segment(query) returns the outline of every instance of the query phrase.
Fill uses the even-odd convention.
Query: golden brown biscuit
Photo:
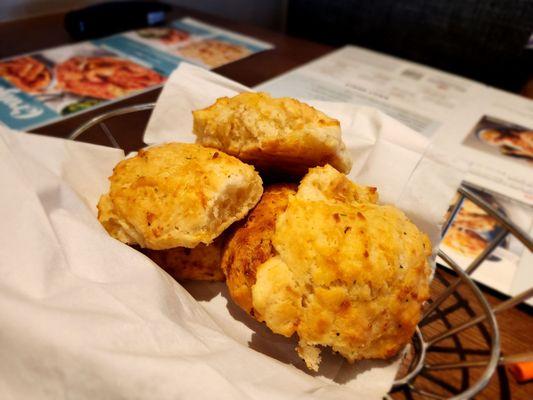
[[[329,165],[322,166],[311,169],[307,175],[302,179],[298,187],[298,197],[313,201],[321,201],[332,200],[349,203],[358,202],[364,202],[377,203],[378,199],[377,189],[374,187],[361,186],[353,182],[345,175],[340,173]]]
[[[127,244],[135,244],[136,242],[135,238],[128,233],[129,229],[124,229],[120,222],[120,217],[116,214],[109,194],[103,194],[101,197],[97,205],[98,213],[98,219],[110,235],[120,241]]]
[[[194,120],[193,130],[197,138],[197,143],[222,150],[246,162],[252,163],[263,171],[280,170],[302,175],[306,173],[308,168],[328,164],[345,173],[349,172],[352,164],[341,136],[340,123],[308,105],[291,98],[273,98],[266,93],[242,93],[231,98],[226,97],[220,98],[210,107],[193,112]]]
[[[111,235],[124,242],[156,250],[161,250],[179,247],[193,248],[201,243],[209,244],[225,230],[230,224],[243,218],[258,201],[262,193],[262,181],[253,167],[216,149],[206,148],[196,144],[170,143],[139,151],[135,157],[123,160],[114,168],[108,197],[102,196],[99,206],[99,219]]]
[[[221,268],[221,261],[224,242],[224,235],[221,235],[209,245],[200,244],[193,249],[181,247],[165,250],[158,250],[142,249],[141,251],[154,261],[158,265],[178,281],[191,280],[216,281],[223,281],[225,278]]]
[[[272,331],[288,337],[295,333],[299,336],[298,352],[310,369],[317,370],[320,362],[320,346],[329,346],[351,362],[367,358],[387,358],[393,356],[409,341],[420,318],[421,305],[429,296],[428,278],[430,271],[427,258],[431,252],[429,240],[401,211],[392,206],[383,206],[373,203],[377,195],[373,189],[345,183],[339,197],[333,189],[342,179],[326,169],[314,168],[303,180],[296,195],[285,192],[287,199],[284,211],[264,220],[264,224],[275,224],[274,232],[269,235],[270,240],[254,240],[254,231],[239,232],[229,241],[226,252],[232,251],[232,257],[223,256],[223,268],[227,276],[242,274],[248,278],[240,281],[241,285],[251,285],[251,303],[248,295],[238,300],[238,304],[260,321],[264,321]],[[236,241],[240,234],[270,250],[263,261],[251,258],[257,247],[240,246]],[[233,297],[235,291],[235,281],[228,278],[227,282]],[[255,209],[262,209],[264,196]],[[255,232],[262,232],[261,226],[255,226]],[[241,293],[246,291],[237,286]]]
[[[273,256],[274,252],[271,242],[275,227],[276,217],[285,210],[288,202],[288,195],[296,193],[296,185],[288,184],[278,184],[266,188],[260,201],[247,217],[245,224],[234,232],[224,252],[222,260],[222,269],[226,277],[228,289],[233,300],[247,312],[253,315],[251,287],[255,284],[257,267]]]

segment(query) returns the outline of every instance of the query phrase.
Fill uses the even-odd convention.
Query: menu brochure
[[[0,123],[14,129],[29,130],[154,88],[162,85],[168,76],[183,60],[210,69],[244,58],[258,52],[272,48],[271,44],[206,24],[190,18],[183,18],[163,27],[153,27],[132,31],[94,40],[48,49],[0,60]]]

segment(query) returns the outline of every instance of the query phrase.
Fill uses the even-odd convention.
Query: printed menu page
[[[348,102],[359,105],[375,107],[429,138],[433,148],[452,155],[468,167],[464,183],[527,232],[533,232],[533,101],[463,78],[407,61],[353,46],[346,46],[306,65],[259,85],[255,89],[269,92],[276,96],[293,96],[298,98]],[[440,247],[464,268],[482,251],[501,229],[493,218],[465,199],[443,239]],[[479,281],[506,294],[517,294],[533,285],[533,271],[530,266],[532,256],[518,240],[509,235],[490,257],[472,276]]]
[[[154,88],[163,84],[167,77],[183,60],[210,69],[244,58],[258,52],[271,49],[273,45],[188,18],[183,18],[163,27],[153,27],[123,33],[104,38],[44,50],[0,60],[0,123],[14,129],[29,130]]]

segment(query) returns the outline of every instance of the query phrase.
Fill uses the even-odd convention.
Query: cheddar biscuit
[[[260,201],[247,218],[245,224],[234,232],[225,249],[222,260],[222,269],[225,273],[227,285],[233,300],[248,313],[253,313],[251,286],[255,285],[257,267],[272,257],[275,253],[271,241],[274,233],[276,219],[287,207],[289,195],[296,193],[297,186],[290,184],[278,184],[266,188]]]
[[[420,318],[421,305],[429,296],[429,269],[428,258],[432,250],[428,238],[399,210],[393,206],[376,204],[377,196],[375,189],[356,185],[334,169],[313,168],[301,183],[296,193],[285,192],[286,200],[277,199],[277,204],[283,204],[281,212],[270,213],[261,222],[266,228],[256,227],[243,233],[249,243],[256,243],[256,247],[239,245],[239,230],[229,242],[223,257],[223,268],[231,295],[240,294],[236,302],[259,321],[263,321],[273,332],[289,337],[296,333],[299,338],[298,352],[310,369],[318,370],[321,346],[328,346],[351,362],[368,358],[388,358],[396,354],[409,341]],[[259,260],[253,257],[260,245],[267,250]],[[254,232],[264,232],[271,231],[267,238],[254,239]],[[255,209],[261,209],[269,198],[268,191]],[[230,277],[243,275],[247,278],[239,281]],[[329,190],[333,187],[341,187],[341,191]],[[243,230],[251,225],[248,220]]]
[[[262,193],[262,180],[253,167],[216,149],[208,148],[195,144],[169,143],[139,151],[135,157],[125,159],[116,166],[111,177],[109,194],[102,196],[99,205],[99,219],[111,235],[124,242],[155,250],[161,250],[182,247],[192,248],[202,243],[209,244],[225,230],[230,224],[243,218],[258,201]]]
[[[278,170],[304,175],[310,167],[329,164],[345,174],[350,171],[352,163],[342,139],[339,121],[332,118],[306,104],[291,98],[272,98],[268,93],[242,93],[231,98],[226,97],[220,98],[210,107],[193,112],[194,121],[193,130],[199,144],[219,149],[254,165],[263,171]]]

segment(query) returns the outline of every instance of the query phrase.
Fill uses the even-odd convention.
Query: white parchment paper
[[[3,399],[262,399],[380,399],[390,388],[397,366],[394,362],[362,362],[352,365],[327,352],[319,373],[310,374],[294,351],[295,341],[274,334],[247,316],[230,301],[223,284],[190,283],[182,287],[143,255],[108,236],[96,219],[96,204],[100,194],[107,190],[107,179],[116,163],[125,156],[120,150],[17,132],[0,127],[0,391]],[[344,136],[355,162],[351,177],[357,181],[378,186],[383,202],[396,202],[434,238],[438,237],[438,223],[458,183],[459,175],[451,172],[446,159],[430,156],[427,140],[377,111],[344,104],[313,103],[316,107],[341,120]],[[149,125],[145,139],[149,144],[172,140],[193,142],[191,109],[210,105],[217,97],[248,89],[226,79],[183,63],[167,82]]]

